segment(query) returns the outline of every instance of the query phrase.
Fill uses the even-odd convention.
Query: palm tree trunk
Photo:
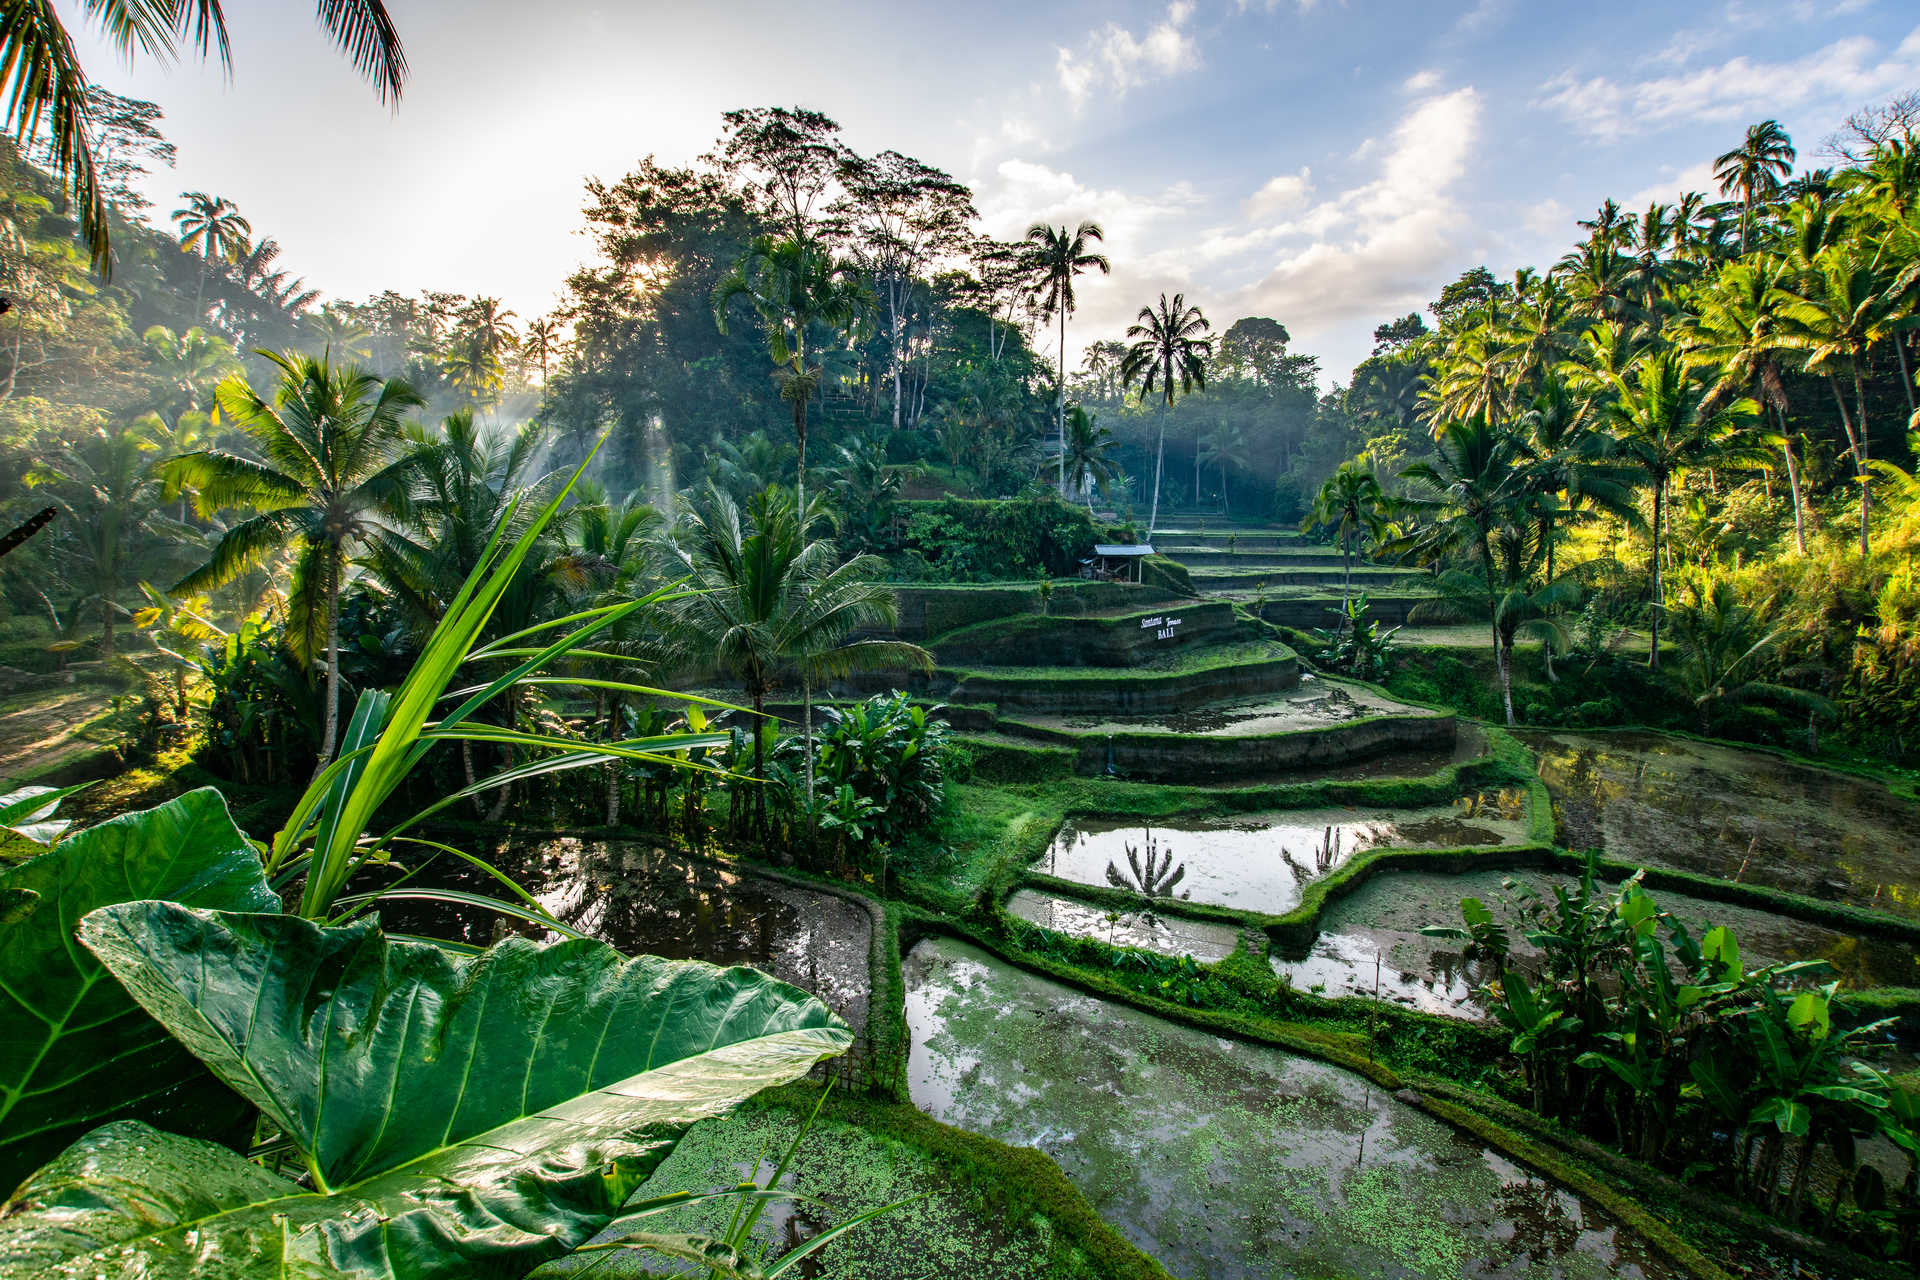
[[[1351,594],[1351,579],[1353,556],[1353,530],[1347,529],[1342,531],[1342,544],[1344,563],[1343,592],[1341,614],[1338,634],[1343,633],[1346,626]]]
[[[817,834],[817,818],[814,800],[815,778],[814,741],[810,676],[803,676],[803,742],[804,784],[806,792],[806,807],[810,837]]]
[[[794,424],[796,433],[798,454],[797,481],[797,506],[803,537],[805,530],[805,486],[807,431],[806,398],[805,394],[797,394],[794,401]]]
[[[1157,526],[1157,511],[1161,486],[1162,472],[1164,460],[1164,436],[1168,406],[1163,404],[1160,415],[1156,453],[1156,461],[1153,492],[1151,501],[1149,525],[1147,535],[1149,542]]]
[[[1064,402],[1066,374],[1064,362],[1064,337],[1066,312],[1063,306],[1060,315],[1060,331],[1057,399],[1058,459],[1058,491],[1065,496],[1065,465]]]
[[[326,707],[323,737],[315,772],[316,779],[332,760],[337,740],[339,704],[339,637],[338,610],[342,549],[336,545],[328,549],[326,605],[327,617],[327,670]]]
[[[1856,425],[1848,410],[1836,376],[1829,372],[1828,379],[1851,450],[1854,454],[1861,490],[1860,549],[1863,560],[1869,553],[1868,504],[1864,443],[1864,423]]]
[[[617,826],[620,818],[621,790],[621,762],[616,759],[607,763],[606,824],[609,828]],[[620,700],[618,694],[610,696],[607,734],[609,742],[620,738]]]
[[[1801,496],[1798,467],[1793,448],[1790,430],[1784,413],[1776,407],[1776,413],[1780,420],[1782,432],[1782,448],[1789,481],[1790,497],[1793,507],[1794,525],[1797,554],[1806,556],[1803,506]]]
[[[1870,475],[1869,456],[1870,440],[1862,377],[1858,357],[1851,364],[1856,395],[1858,438],[1856,453],[1860,491],[1860,548],[1863,561],[1869,556]]]
[[[1662,475],[1656,478],[1653,497],[1654,517],[1652,529],[1652,608],[1650,616],[1650,631],[1649,670],[1659,670],[1659,623],[1664,600],[1663,593],[1664,580],[1661,559],[1663,525],[1665,510],[1665,495],[1666,477]]]
[[[1910,416],[1920,411],[1920,406],[1916,406],[1915,393],[1915,385],[1909,363],[1904,335],[1895,334],[1893,345],[1898,356],[1901,373],[1901,380]]]

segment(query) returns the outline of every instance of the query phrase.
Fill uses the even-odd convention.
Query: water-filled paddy
[[[1338,808],[1292,810],[1215,819],[1183,819],[1149,827],[1129,820],[1073,819],[1062,827],[1035,869],[1063,879],[1096,886],[1114,884],[1109,867],[1125,887],[1143,888],[1134,872],[1135,860],[1145,875],[1149,844],[1169,874],[1185,868],[1171,892],[1190,895],[1193,901],[1277,915],[1299,904],[1303,886],[1345,862],[1357,852],[1376,847],[1442,848],[1522,843],[1527,828],[1518,803],[1502,806],[1496,798],[1471,815],[1454,806],[1399,810]]]
[[[1095,715],[1090,716],[1022,714],[1017,718],[1024,723],[1082,733],[1163,733],[1236,737],[1275,734],[1319,728],[1365,718],[1383,716],[1430,717],[1440,713],[1399,703],[1363,687],[1303,675],[1299,685],[1285,692],[1214,703],[1183,712],[1130,718]]]
[[[1230,925],[1196,921],[1147,910],[1120,912],[1029,889],[1020,889],[1011,895],[1004,906],[1008,913],[1049,930],[1104,941],[1112,945],[1152,950],[1171,956],[1186,955],[1204,963],[1217,962],[1232,953],[1238,943],[1239,931]]]
[[[871,985],[869,973],[871,922],[864,908],[844,898],[737,872],[639,842],[584,841],[568,837],[493,853],[498,865],[557,918],[624,951],[759,968],[817,995],[858,1030],[865,1024]],[[381,910],[388,927],[484,945],[518,924],[465,909],[392,903]],[[444,860],[432,867],[431,883],[495,895],[502,890],[473,869]]]
[[[1507,920],[1512,915],[1502,904],[1515,898],[1503,888],[1509,878],[1549,897],[1553,884],[1572,886],[1573,878],[1541,872],[1488,870],[1457,874],[1410,871],[1382,872],[1326,908],[1321,917],[1322,932],[1305,958],[1274,957],[1273,968],[1298,988],[1333,995],[1371,995],[1375,989],[1377,957],[1380,997],[1429,1012],[1482,1017],[1485,1011],[1475,989],[1492,977],[1484,963],[1464,960],[1459,944],[1420,935],[1422,926],[1459,923],[1458,901],[1465,896],[1477,896]],[[1799,960],[1826,960],[1848,989],[1920,984],[1920,952],[1901,942],[1857,937],[1774,914],[1663,891],[1652,892],[1657,903],[1697,937],[1712,924],[1732,928],[1747,966]],[[1516,934],[1516,956],[1531,954]]]
[[[1167,1022],[1019,971],[963,944],[929,940],[905,959],[912,1099],[935,1118],[1048,1152],[1112,1224],[1178,1275],[1243,1280],[1268,1276],[1503,1277],[1671,1277],[1680,1274],[1639,1237],[1567,1192],[1517,1167],[1350,1074],[1317,1062]]]
[[[1878,782],[1798,764],[1771,755],[1652,733],[1542,733],[1522,735],[1538,755],[1539,771],[1553,795],[1563,846],[1602,849],[1610,859],[1705,873],[1910,915],[1920,915],[1920,860],[1914,856],[1920,831],[1920,805],[1899,798]]]

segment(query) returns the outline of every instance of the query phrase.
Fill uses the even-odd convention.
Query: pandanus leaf
[[[157,901],[106,907],[85,920],[81,936],[144,1007],[289,1136],[314,1178],[313,1189],[294,1184],[218,1148],[127,1124],[96,1130],[23,1186],[0,1216],[0,1277],[85,1276],[120,1280],[266,1274],[419,1280],[523,1273],[584,1243],[607,1225],[691,1125],[846,1049],[851,1032],[815,998],[750,969],[621,956],[603,943],[569,940],[543,946],[512,939],[470,959],[453,959],[434,946],[388,939],[369,923],[328,929],[294,917],[199,911]]]
[[[203,788],[146,811],[127,814],[82,831],[0,875],[0,1017],[7,1029],[0,1037],[0,1187],[10,1188],[85,1132],[116,1118],[141,1117],[191,1135],[222,1136],[245,1124],[246,1107],[144,1012],[73,937],[82,917],[97,907],[134,898],[164,898],[199,906],[254,911],[277,910],[257,853],[234,823],[219,792]]]

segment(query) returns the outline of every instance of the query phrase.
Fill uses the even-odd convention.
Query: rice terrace
[[[0,15],[0,1279],[645,1280],[1914,1280],[1920,1249],[1920,14],[1886,0],[1531,6],[1500,0],[1131,0],[1109,5],[506,4],[31,0]]]

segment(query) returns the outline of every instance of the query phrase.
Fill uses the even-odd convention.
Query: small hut
[[[1093,557],[1084,563],[1084,576],[1098,580],[1138,583],[1142,581],[1142,566],[1145,557],[1155,554],[1151,544],[1095,544]]]

